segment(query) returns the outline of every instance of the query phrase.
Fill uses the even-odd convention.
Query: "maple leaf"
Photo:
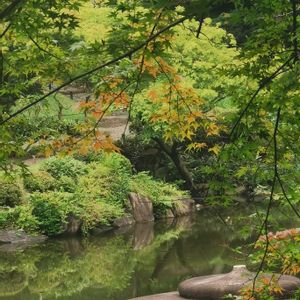
[[[212,152],[217,155],[218,155],[221,149],[221,147],[217,145],[216,145],[208,150],[210,151],[208,152]]]

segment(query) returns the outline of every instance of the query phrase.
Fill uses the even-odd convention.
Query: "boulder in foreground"
[[[207,276],[202,276],[189,279],[182,282],[179,286],[179,295],[188,299],[218,299],[228,294],[239,295],[244,288],[252,288],[254,279],[256,275],[256,273],[248,271],[245,266],[241,265],[242,266],[234,266],[233,270],[229,273]],[[281,290],[281,293],[278,293],[277,298],[281,298],[285,299],[294,294],[294,293],[300,285],[300,281],[297,277],[277,274],[260,274],[256,280],[256,287],[260,286],[262,278],[270,280],[274,278]]]

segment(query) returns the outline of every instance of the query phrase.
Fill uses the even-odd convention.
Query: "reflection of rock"
[[[190,299],[217,299],[222,298],[225,294],[240,295],[241,289],[253,286],[253,280],[256,274],[247,270],[245,266],[235,266],[232,272],[226,274],[222,274],[207,276],[202,276],[193,278],[186,280],[179,285],[179,294],[183,297]],[[282,290],[282,294],[279,296],[285,298],[293,293],[300,285],[300,279],[292,276],[282,275],[275,275],[278,280],[278,284]],[[265,278],[269,279],[273,278],[274,274],[260,274],[256,281],[256,286],[261,286],[260,279]]]
[[[171,293],[166,293],[154,295],[141,297],[135,298],[130,300],[132,300],[165,300],[179,300],[186,299],[179,296],[178,292],[169,292]]]
[[[149,222],[154,220],[153,211],[153,207],[152,202],[149,198],[139,195],[135,193],[129,193],[129,198],[132,208],[132,210],[133,216],[136,222]]]
[[[194,219],[190,216],[182,216],[175,219],[174,224],[175,228],[179,228],[184,230],[188,230],[189,229],[193,226],[194,222]]]
[[[67,251],[73,257],[75,257],[81,254],[84,250],[84,248],[82,244],[80,239],[75,237],[69,237],[71,238],[64,239],[60,241],[63,247],[63,249]]]
[[[191,199],[183,199],[176,201],[176,202],[173,207],[173,212],[175,217],[187,215],[192,213],[196,210],[195,201]]]
[[[10,229],[8,230],[0,230],[0,244],[5,244],[0,247],[0,250],[5,251],[11,251],[19,249],[23,249],[30,245],[38,243],[45,241],[47,237],[41,235],[37,236],[28,235],[24,230],[18,230]]]
[[[81,226],[82,224],[82,220],[81,220],[72,214],[69,214],[67,218],[67,223],[66,221],[65,227],[63,231],[63,234],[68,235],[74,235],[80,232]]]
[[[147,223],[137,223],[134,228],[134,237],[133,241],[134,245],[133,246],[134,250],[138,250],[143,248],[148,245],[152,243],[154,239],[154,224],[153,222],[149,222]]]

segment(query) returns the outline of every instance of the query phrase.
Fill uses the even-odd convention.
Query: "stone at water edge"
[[[190,199],[178,199],[174,204],[172,210],[175,217],[178,217],[187,215],[192,213],[196,211],[196,204],[194,200]]]
[[[153,209],[153,205],[151,200],[148,198],[135,193],[129,193],[129,198],[132,209],[133,216],[136,222],[149,222],[154,221]]]
[[[13,229],[8,229],[6,230],[0,230],[0,244],[15,244],[28,243],[26,244],[33,243],[37,243],[45,241],[48,237],[41,235],[36,236],[27,234],[24,230],[20,229],[19,230]]]
[[[228,294],[239,295],[243,288],[252,287],[254,278],[256,273],[248,271],[244,265],[239,266],[234,266],[232,272],[224,274],[197,277],[186,280],[179,284],[179,295],[188,299],[218,299]],[[278,284],[282,289],[283,294],[279,296],[284,298],[293,294],[300,285],[300,281],[297,277],[285,275],[275,274],[278,279]],[[259,283],[259,279],[264,278],[271,279],[274,274],[260,274],[256,282],[257,286]]]

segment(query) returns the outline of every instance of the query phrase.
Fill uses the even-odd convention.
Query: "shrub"
[[[87,163],[90,163],[97,162],[102,165],[111,169],[130,175],[132,174],[132,167],[130,161],[124,156],[120,154],[116,153],[107,153],[103,151],[98,153],[91,152],[86,155],[78,155],[77,158]]]
[[[89,165],[88,174],[82,177],[79,182],[79,191],[82,193],[87,193],[91,195],[94,199],[98,201],[102,201],[123,207],[130,191],[129,186],[129,180],[130,178],[127,172],[120,169],[113,169],[101,164],[95,162]]]
[[[4,228],[10,225],[11,223],[10,213],[9,210],[4,210],[0,209],[0,228]]]
[[[186,197],[187,193],[178,189],[175,185],[173,185],[157,180],[153,179],[147,172],[141,172],[136,175],[134,175],[130,181],[130,187],[131,191],[139,194],[149,198],[153,201],[154,214],[157,216],[164,215],[167,209],[172,207],[175,200],[179,198]]]
[[[6,206],[13,207],[19,204],[20,204],[22,196],[21,190],[19,185],[16,183],[14,179],[6,178],[2,177],[1,179],[0,177],[0,206]]]
[[[55,235],[62,233],[66,220],[68,213],[73,212],[76,216],[79,213],[76,208],[74,204],[74,197],[72,194],[59,192],[49,192],[45,193],[35,193],[30,196],[30,202],[33,206],[32,215],[37,219],[39,228],[42,232],[50,236]]]
[[[28,232],[33,232],[38,230],[39,226],[39,222],[37,218],[32,214],[33,207],[30,205],[22,205],[13,209],[10,213],[10,219],[14,219],[13,220],[12,224],[18,228],[22,228]]]
[[[86,173],[86,165],[82,162],[71,157],[52,157],[46,160],[45,160],[42,166],[42,170],[43,170],[51,174],[55,179],[59,179],[63,176],[67,176],[76,179],[80,176]]]
[[[95,199],[92,194],[88,193],[81,193],[76,196],[82,208],[81,219],[83,222],[82,229],[84,233],[96,226],[101,224],[102,225],[108,225],[114,219],[119,217],[124,214],[123,208],[118,205],[116,205]]]
[[[56,186],[59,191],[72,193],[75,192],[76,188],[76,185],[74,179],[71,178],[66,176],[62,176],[57,182]]]
[[[55,187],[56,180],[47,172],[43,171],[40,171],[33,174],[25,177],[23,181],[24,183],[24,187],[30,192],[44,192],[49,190],[53,190]]]

